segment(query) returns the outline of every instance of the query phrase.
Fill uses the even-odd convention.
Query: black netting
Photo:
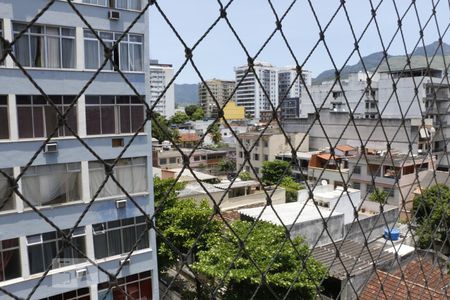
[[[64,257],[68,250],[108,280],[102,285],[102,299],[135,299],[140,297],[123,279],[130,271],[130,260],[154,232],[157,245],[150,239],[150,247],[156,247],[159,269],[150,271],[159,281],[159,290],[153,290],[153,295],[165,299],[443,299],[449,298],[450,213],[449,162],[447,142],[450,96],[449,68],[450,50],[448,39],[450,2],[440,1],[332,1],[326,4],[318,1],[260,1],[256,3],[241,0],[217,1],[209,23],[194,39],[173,15],[182,16],[191,22],[206,22],[201,16],[182,15],[164,1],[147,1],[122,33],[111,44],[92,26],[80,5],[70,0],[66,4],[82,21],[85,29],[104,51],[100,65],[70,103],[64,106],[38,83],[30,66],[24,66],[16,55],[19,39],[60,1],[49,0],[10,40],[1,35],[0,64],[10,60],[42,98],[47,111],[55,113],[55,126],[47,128],[44,140],[38,142],[33,156],[14,173],[1,169],[0,211],[8,207],[14,196],[49,225],[59,238],[53,257]],[[61,129],[78,142],[97,160],[91,167],[103,172],[77,220],[70,229],[62,228],[21,187],[40,156],[61,135]],[[101,156],[86,139],[79,136],[70,114],[92,85],[105,71],[117,74],[121,85],[132,91],[134,102],[143,106],[144,119],[134,122],[115,160]],[[89,256],[77,241],[78,232],[91,208],[103,198],[112,184],[141,213],[141,229],[122,253],[119,266],[112,271],[96,256]],[[150,29],[166,28],[167,35],[159,40],[149,35],[150,47],[161,48],[180,52],[174,76],[151,101],[142,95],[116,58],[120,44],[140,21],[149,16]],[[123,159],[144,131],[174,152],[176,167],[166,170],[149,182],[151,212],[139,202],[119,169],[124,167]],[[180,77],[189,72],[201,85],[212,119],[201,133],[182,129],[187,120],[175,121],[158,114],[157,107]],[[213,76],[207,66],[211,59],[218,64],[223,59],[246,64],[236,70],[236,82],[230,93],[220,99],[210,80]],[[27,297],[16,296],[0,273],[0,298],[35,299],[35,294],[58,270],[51,262],[44,265]],[[283,69],[259,62],[274,51],[276,59],[292,66],[283,70],[290,75],[282,90],[279,79]],[[238,122],[229,115],[228,106],[232,101],[246,108],[245,119]],[[325,60],[332,68],[311,81],[309,69]],[[220,35],[227,36],[232,45],[223,45],[221,53],[210,52],[207,46],[220,41]],[[272,24],[263,40],[255,42],[244,27],[255,28],[258,38],[267,27]],[[0,272],[10,259],[4,250],[0,259]],[[110,225],[96,224],[93,231],[108,231]],[[303,38],[304,31],[317,33],[314,40]],[[250,80],[256,93],[247,101]],[[242,12],[253,7],[265,15]],[[12,247],[4,241],[0,250]],[[275,76],[278,87],[271,86]]]

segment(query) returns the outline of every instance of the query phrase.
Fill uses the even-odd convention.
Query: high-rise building
[[[148,51],[148,16],[140,18],[123,38],[113,55],[113,59],[140,95],[135,94],[109,62],[104,69],[81,95],[77,97],[104,61],[105,50],[94,34],[66,1],[54,1],[32,26],[26,26],[49,2],[45,0],[2,0],[0,4],[0,33],[5,40],[12,41],[17,37],[13,45],[14,56],[29,75],[49,98],[44,97],[9,56],[0,66],[0,288],[20,298],[43,299],[103,299],[110,284],[110,277],[95,265],[112,274],[116,273],[122,263],[123,267],[118,276],[120,286],[136,299],[158,299],[158,281],[156,269],[156,245],[154,233],[148,230],[143,214],[110,177],[103,186],[109,165],[117,158],[136,131],[141,131],[121,157],[112,171],[116,179],[138,205],[150,216],[154,210],[150,191],[152,174],[150,125],[143,127],[145,111],[141,96],[149,96]],[[118,1],[74,0],[73,3],[107,46],[111,46],[133,22],[146,1],[140,0]],[[70,243],[77,248],[69,247],[58,228],[67,233],[76,224]],[[125,299],[118,288],[113,288],[106,299]],[[66,114],[67,126],[61,125],[60,118],[54,107]],[[125,264],[125,258],[132,248],[136,249]],[[7,299],[7,295],[0,291],[0,299]],[[86,145],[82,145],[74,134],[80,137]],[[100,162],[93,152],[105,160]],[[19,181],[9,180],[7,176],[12,176]],[[18,190],[11,195],[11,187]],[[42,275],[50,269],[41,282]]]
[[[215,98],[223,110],[225,102],[229,99],[233,92],[235,88],[235,82],[226,80],[213,79],[205,81],[213,96],[212,97],[210,93],[203,82],[199,84],[199,90],[198,92],[200,103],[205,113],[205,117],[209,118],[213,118],[217,117],[218,108],[213,98]],[[233,102],[234,96],[231,99]]]
[[[246,65],[235,68],[236,82],[237,86],[241,82],[236,91],[236,101],[239,106],[244,106],[246,110],[246,114],[257,119],[260,119],[260,112],[270,110],[272,109],[270,102],[276,107],[278,104],[278,69],[270,64],[261,62],[254,62],[254,68],[255,72],[259,79],[260,83],[251,69],[247,74],[248,66]]]
[[[304,70],[301,72],[303,79],[297,75],[297,71],[296,67],[284,67],[278,69],[278,78],[279,100],[281,103],[280,107],[281,117],[284,118],[298,118],[300,114],[301,100],[305,92],[303,86],[311,86],[311,72]]]
[[[156,60],[150,60],[150,78],[151,98],[151,102],[152,106],[157,100],[159,102],[155,105],[155,111],[168,118],[174,115],[175,111],[175,105],[174,84],[169,85],[174,75],[174,70],[172,64],[161,64]],[[158,99],[165,90],[168,85],[168,89],[159,100]]]

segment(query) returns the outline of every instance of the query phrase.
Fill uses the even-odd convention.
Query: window
[[[34,274],[46,271],[49,268],[54,269],[66,266],[80,263],[86,260],[77,251],[73,249],[72,245],[64,242],[61,234],[57,232],[48,232],[42,234],[27,236],[27,245],[29,261],[30,273]],[[75,228],[72,238],[72,244],[84,253],[86,252],[85,241],[85,227]],[[69,234],[69,230],[62,230],[65,234]],[[62,248],[63,248],[62,252],[58,253]]]
[[[123,9],[137,10],[141,10],[141,0],[110,0],[110,5],[113,7]],[[115,1],[115,5],[114,7],[114,3]]]
[[[1,95],[0,96],[0,139],[8,139],[9,137],[9,130],[8,115],[7,96]],[[0,50],[0,58],[1,56],[1,48]]]
[[[19,242],[18,238],[0,241],[0,282],[16,278],[21,277],[21,268]]]
[[[166,158],[162,158],[161,160],[160,158],[160,165],[164,165],[167,164],[167,159]]]
[[[13,48],[16,57],[20,64],[25,67],[54,68],[75,68],[75,28],[38,25],[33,25],[25,31],[25,33],[18,39]],[[17,23],[13,23],[13,31],[15,37],[26,28],[26,24]]]
[[[103,6],[107,6],[107,1],[109,0],[83,0],[82,2],[87,4],[91,4]]]
[[[95,258],[98,259],[130,252],[140,237],[140,240],[135,250],[143,249],[149,247],[148,232],[143,233],[147,227],[144,216],[139,216],[139,217],[117,220],[103,223],[93,224],[93,230],[94,246]]]
[[[360,190],[361,186],[362,185],[358,182],[353,182],[352,184],[352,188]]]
[[[267,140],[263,140],[263,147],[268,147],[268,141]]]
[[[353,169],[353,174],[361,174],[361,166],[354,166]]]
[[[177,161],[178,160],[174,157],[170,157],[172,158],[169,158],[169,162],[172,164],[176,163]]]
[[[108,300],[119,299],[123,300],[142,299],[152,299],[152,295],[151,272],[145,272],[139,274],[131,275],[127,277],[118,279],[119,286],[126,292],[128,296],[124,295],[122,291],[114,286],[108,293],[109,282],[102,283],[98,285],[98,299],[104,299]]]
[[[259,161],[259,154],[255,153],[254,155],[254,159],[255,161]]]
[[[60,164],[36,166],[29,167],[22,178],[23,196],[34,205],[38,206],[59,204],[77,201],[81,199],[81,163],[71,163],[69,164]]]
[[[49,104],[43,96],[29,96],[19,95],[16,96],[17,106],[17,115],[19,122],[18,126],[19,132],[19,138],[40,138],[50,136],[58,126],[58,114],[54,108],[54,107]],[[67,112],[70,104],[74,101],[75,97],[76,96],[49,96],[61,113]],[[76,108],[74,105],[67,115],[66,120],[67,125],[74,131],[77,132],[77,119]],[[56,137],[69,136],[73,136],[67,126],[60,126],[57,130],[54,136]]]
[[[2,211],[11,210],[15,208],[15,204],[12,195],[13,195],[10,189],[9,188],[9,184],[7,176],[6,178],[0,171],[0,211]],[[6,174],[6,175],[11,176],[13,175],[12,170],[13,169],[2,169],[0,170]]]
[[[139,130],[144,121],[144,105],[138,97],[132,96],[86,96],[86,119],[87,133],[88,135],[111,134],[116,134],[133,133]]]
[[[200,161],[200,156],[194,156],[194,161]]]
[[[42,300],[89,300],[90,298],[90,293],[89,288],[82,288],[84,289],[80,289],[71,291],[61,294],[51,297],[39,299]]]
[[[269,160],[269,156],[268,155],[264,155],[264,161],[268,161]]]
[[[131,194],[147,192],[147,172],[146,157],[140,157],[138,158],[133,158],[121,159],[114,168],[114,177],[129,194]],[[102,184],[106,176],[105,173],[105,169],[103,164],[99,162],[94,161],[89,163],[90,187],[91,196],[94,196]],[[108,197],[123,194],[122,190],[117,185],[110,177],[98,196],[99,197]],[[114,161],[105,161],[108,163],[112,163]]]
[[[143,71],[143,36],[135,34],[126,34],[119,44],[119,45],[113,53],[112,59],[117,66],[119,66],[121,71]],[[105,58],[104,53],[103,46],[94,34],[89,29],[85,29],[84,32],[85,54],[85,69],[97,69],[102,65]],[[111,48],[116,41],[121,37],[121,33],[106,32],[102,31],[97,31],[97,33],[106,45],[107,47]],[[113,66],[109,60],[103,70],[113,70]]]
[[[0,21],[0,36],[3,37],[3,22],[1,18]],[[0,42],[0,59],[2,58],[3,54],[3,43]],[[0,61],[0,65],[3,65],[4,63],[4,61]]]
[[[241,150],[239,153],[239,157],[242,158],[243,158],[243,152]]]

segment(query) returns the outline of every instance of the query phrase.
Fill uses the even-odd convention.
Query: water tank
[[[385,228],[384,231],[384,237],[385,239],[389,239],[395,241],[399,239],[400,233],[399,229],[395,228],[389,229],[390,228]]]

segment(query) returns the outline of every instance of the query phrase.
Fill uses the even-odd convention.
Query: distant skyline
[[[247,60],[244,52],[223,19],[222,19],[194,52],[194,60],[205,79],[217,78],[224,79],[234,79],[234,67],[245,64]],[[253,0],[235,0],[228,9],[228,17],[250,53],[254,55],[275,27],[275,18],[267,1],[259,1],[257,6]],[[190,48],[219,15],[218,1],[206,0],[186,1],[167,0],[158,2],[164,12]],[[298,60],[302,64],[318,39],[319,30],[307,1],[297,1],[283,23],[283,30]],[[177,71],[185,59],[184,48],[154,6],[150,9],[150,55],[152,59],[157,59],[162,63],[171,63]],[[343,9],[341,9],[325,34],[325,40],[338,67],[342,66],[354,48],[354,40]],[[295,65],[295,61],[289,53],[278,31],[257,59],[278,66]],[[371,18],[370,3],[377,6],[380,1],[346,0],[346,6],[357,39]],[[387,46],[398,27],[393,1],[383,0],[377,14],[377,18],[384,44]],[[403,31],[408,53],[412,51],[419,38],[419,27],[413,6],[403,21]],[[305,69],[312,71],[314,77],[333,66],[324,46],[320,44],[305,65]],[[373,20],[367,32],[360,42],[361,55],[365,56],[383,50]],[[340,1],[328,1],[326,6],[323,1],[313,0],[312,3],[323,28],[339,5]],[[432,1],[416,1],[422,27],[431,15]],[[440,1],[436,9],[436,14],[439,24],[447,24],[450,17],[448,1]],[[189,64],[177,79],[175,83],[196,83],[201,81]],[[429,44],[437,40],[438,36],[433,18],[424,32],[424,42]],[[405,55],[401,34],[398,33],[389,50],[390,55]],[[292,1],[288,0],[272,1],[280,17]],[[411,1],[396,1],[400,15],[403,15]],[[348,63],[353,65],[360,60],[355,52]],[[450,43],[450,32],[443,37],[444,42]],[[441,35],[447,28],[440,28]]]

